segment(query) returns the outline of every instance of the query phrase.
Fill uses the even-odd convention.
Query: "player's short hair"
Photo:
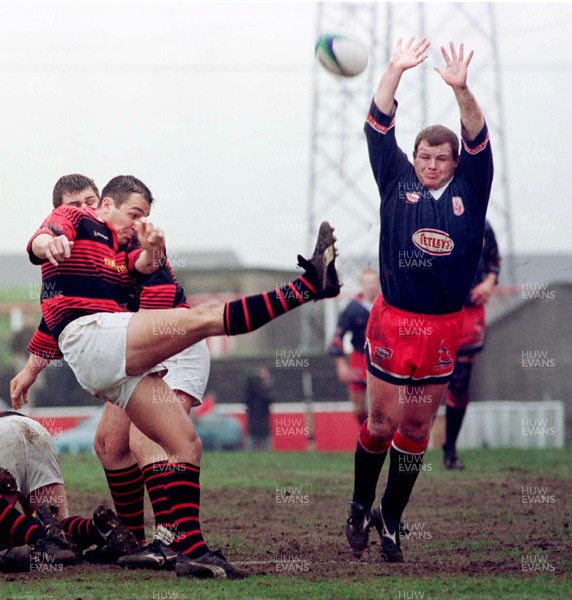
[[[90,188],[94,191],[98,199],[100,199],[99,191],[93,179],[80,174],[71,174],[60,177],[53,188],[52,199],[53,207],[56,208],[63,204],[63,194],[73,194],[78,193]]]
[[[459,155],[459,140],[457,135],[453,131],[446,127],[441,125],[432,125],[419,132],[415,140],[414,146],[414,150],[416,153],[421,142],[422,141],[426,141],[429,146],[437,146],[442,144],[449,143],[451,147],[453,160],[457,159]]]
[[[116,207],[120,207],[129,197],[132,193],[139,193],[151,206],[154,201],[152,194],[148,187],[142,181],[131,175],[121,175],[115,177],[108,182],[102,191],[102,198],[109,197],[113,199]]]

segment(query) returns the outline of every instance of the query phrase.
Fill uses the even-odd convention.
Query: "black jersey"
[[[357,297],[351,300],[339,316],[336,331],[328,351],[330,356],[344,356],[343,343],[343,338],[347,332],[351,332],[351,343],[355,351],[365,355],[365,347],[366,329],[371,307],[366,304],[362,295],[358,295]]]
[[[473,281],[481,253],[485,218],[493,176],[493,162],[486,123],[474,140],[470,141],[462,130],[462,146],[459,163],[451,180],[438,199],[417,178],[413,165],[397,145],[395,137],[395,118],[384,114],[372,103],[365,127],[371,165],[381,198],[380,212],[381,226],[379,246],[380,278],[383,296],[389,304],[409,312],[436,315],[461,311]]]

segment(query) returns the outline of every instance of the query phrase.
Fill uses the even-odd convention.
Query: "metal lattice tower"
[[[379,224],[378,193],[369,167],[363,125],[376,84],[387,63],[398,38],[425,37],[432,41],[428,61],[405,75],[396,95],[400,106],[396,125],[396,133],[400,147],[411,156],[415,135],[426,125],[439,122],[459,132],[459,112],[453,95],[432,67],[444,65],[439,46],[447,46],[449,41],[464,42],[466,50],[475,49],[475,55],[469,69],[469,83],[487,119],[495,155],[495,177],[488,214],[497,235],[507,279],[513,281],[513,242],[510,195],[505,138],[501,73],[493,3],[456,4],[340,3],[327,2],[318,4],[316,38],[323,33],[341,33],[360,38],[369,49],[369,63],[365,72],[354,79],[337,78],[316,64],[314,68],[313,111],[308,212],[309,230],[308,247],[311,248],[319,223],[326,218],[335,226],[340,250],[339,271],[346,284],[354,288],[360,270],[367,266],[377,267]]]

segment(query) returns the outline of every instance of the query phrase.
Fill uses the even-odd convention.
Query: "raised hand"
[[[450,55],[444,47],[440,47],[445,63],[445,70],[435,66],[435,70],[450,87],[466,87],[468,67],[475,52],[471,51],[466,59],[464,57],[464,44],[460,43],[458,55],[453,42],[450,42]]]
[[[426,51],[431,44],[424,38],[417,42],[415,42],[415,38],[412,36],[404,47],[401,37],[398,41],[396,48],[390,62],[393,66],[398,68],[403,71],[414,67],[423,62],[427,57]]]

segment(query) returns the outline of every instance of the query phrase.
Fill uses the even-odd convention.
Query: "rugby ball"
[[[338,76],[345,77],[353,77],[362,73],[366,68],[368,61],[368,55],[366,47],[359,41],[344,35],[328,34],[323,34],[317,41],[315,47],[315,54],[318,61],[326,70]]]

